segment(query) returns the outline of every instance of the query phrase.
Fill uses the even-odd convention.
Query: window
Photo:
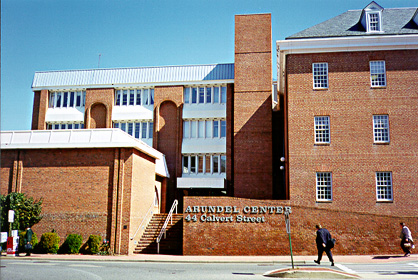
[[[332,199],[332,173],[330,172],[317,172],[316,175],[316,196],[317,201],[331,201]]]
[[[183,120],[183,138],[226,138],[226,120]]]
[[[389,124],[388,115],[374,115],[373,118],[373,125],[374,143],[388,143],[390,142],[389,133]]]
[[[226,155],[220,154],[198,154],[196,155],[183,155],[182,158],[183,174],[204,174],[208,175],[215,174],[222,174],[226,173]]]
[[[314,119],[315,124],[314,128],[315,138],[315,143],[318,144],[329,144],[330,142],[330,123],[329,116],[316,116]]]
[[[153,138],[153,122],[135,122],[131,121],[133,122],[114,122],[113,125],[114,128],[119,128],[127,133],[132,136],[133,136],[138,139],[149,139]]]
[[[328,63],[313,63],[313,88],[316,89],[324,89],[328,88]]]
[[[213,86],[215,87],[207,86],[203,86],[199,87],[188,87],[184,88],[183,94],[184,104],[213,104],[226,103],[227,95],[227,90],[226,86]]]
[[[127,90],[116,90],[115,95],[115,106],[138,106],[153,105],[154,103],[154,89],[131,89]]]
[[[370,61],[370,72],[371,86],[374,87],[385,87],[386,85],[386,76],[385,65],[385,61]]]
[[[47,130],[56,130],[73,129],[80,129],[84,128],[84,124],[82,123],[78,123],[72,122],[74,123],[47,123],[46,126],[47,126]]]
[[[379,12],[375,12],[371,13],[367,13],[367,32],[379,32],[381,31],[381,27],[380,14]]]
[[[391,201],[393,200],[392,191],[392,173],[390,172],[376,172],[376,192],[377,200],[380,201]]]
[[[185,104],[189,104],[190,100],[190,88],[184,88],[184,95],[183,99],[184,97],[184,102]]]

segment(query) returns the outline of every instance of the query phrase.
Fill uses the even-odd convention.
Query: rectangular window
[[[135,138],[139,139],[140,137],[140,128],[141,124],[142,123],[139,122],[135,123]]]
[[[129,99],[129,105],[134,105],[135,99],[135,90],[130,90]]]
[[[148,89],[144,89],[142,92],[142,105],[149,105],[149,91]]]
[[[382,87],[386,86],[386,76],[385,65],[385,61],[370,61],[370,72],[371,86],[374,87]]]
[[[373,125],[374,143],[388,143],[390,142],[389,135],[389,124],[388,115],[374,115],[373,118]]]
[[[127,105],[128,99],[128,92],[127,90],[123,90],[122,103],[122,105]]]
[[[219,137],[219,121],[215,120],[214,122],[213,120],[213,137],[215,138]]]
[[[68,124],[67,127],[68,129],[72,129],[73,124],[72,126],[72,124]]]
[[[221,122],[221,129],[220,127],[221,132],[220,137],[226,137],[226,121],[223,120],[219,122]]]
[[[368,32],[379,32],[381,28],[380,27],[380,18],[379,13],[367,13],[368,25]]]
[[[214,101],[212,102],[216,103],[219,103],[219,87],[215,87],[214,90],[214,95],[213,97]]]
[[[74,129],[79,129],[79,124],[75,123],[77,124],[74,124]]]
[[[59,108],[61,107],[62,98],[62,94],[61,92],[57,92],[56,95],[56,106],[54,107]]]
[[[113,126],[115,128],[119,128],[119,123],[114,123]]]
[[[196,104],[197,102],[197,88],[191,88],[191,102],[192,104]]]
[[[65,108],[68,107],[68,92],[64,92],[63,102],[63,106],[61,106]]]
[[[126,132],[126,123],[121,123],[121,128],[120,126],[121,130],[122,130]]]
[[[84,90],[82,93],[82,105],[84,108],[85,105],[86,97],[86,93]]]
[[[150,122],[148,126],[149,127],[149,131],[148,138],[153,138],[153,122]]]
[[[328,63],[313,63],[313,88],[316,89],[324,89],[328,88]]]
[[[189,103],[190,95],[190,88],[184,88],[184,94],[183,99],[184,97],[184,103],[187,104]]]
[[[199,87],[199,104],[204,104],[205,102],[205,88],[203,87]]]
[[[55,96],[56,94],[52,92],[50,94],[49,104],[49,108],[54,108],[55,106]]]
[[[219,157],[218,155],[214,155],[212,158],[213,165],[212,168],[213,173],[219,173]]]
[[[73,107],[74,107],[74,102],[75,92],[71,92],[70,95],[70,105],[68,106]]]
[[[128,134],[132,136],[133,134],[133,123],[128,123]]]
[[[183,124],[183,138],[189,138],[190,136],[190,121],[184,121]]]
[[[190,173],[195,174],[196,172],[196,156],[191,156],[190,159]]]
[[[332,173],[330,172],[317,172],[316,175],[316,187],[317,201],[331,201],[332,199]]]
[[[206,121],[206,129],[205,129],[206,131],[205,132],[206,138],[211,138],[212,136],[212,122],[210,121]]]
[[[377,200],[380,201],[391,201],[393,200],[392,191],[392,173],[390,172],[376,172],[376,190]]]
[[[189,157],[187,156],[183,156],[183,173],[188,174],[189,172]]]
[[[211,87],[207,87],[206,90],[206,103],[211,103],[211,92],[212,88]]]
[[[134,105],[140,106],[141,104],[141,89],[138,89],[136,93],[136,104]]]
[[[221,103],[226,103],[226,99],[227,95],[226,97],[227,92],[226,87],[221,87]]]
[[[212,173],[211,172],[211,156],[207,155],[205,157],[205,163],[206,171],[204,171],[208,174]]]
[[[205,121],[198,121],[198,138],[205,138]]]
[[[222,173],[226,173],[226,157],[225,155],[221,155],[220,158],[220,162],[221,160],[220,165],[221,169],[220,172]]]
[[[153,105],[154,103],[154,89],[150,89],[150,96],[149,105]]]
[[[149,123],[143,122],[142,125],[142,134],[141,138],[144,139],[148,138],[147,137],[147,132],[148,126],[147,124]]]
[[[77,92],[76,101],[76,107],[81,107],[82,96],[82,92]]]
[[[197,156],[198,160],[198,173],[202,173],[200,174],[204,173],[204,156],[200,155],[201,156]]]
[[[197,121],[190,121],[190,127],[191,133],[190,133],[191,138],[196,138],[197,136]]]
[[[329,116],[318,116],[314,118],[315,124],[314,128],[315,138],[315,143],[321,144],[322,143],[330,143],[330,125]]]

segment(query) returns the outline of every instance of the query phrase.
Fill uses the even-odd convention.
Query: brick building
[[[296,236],[292,237],[296,253],[311,254],[316,250],[310,243],[315,224],[322,221],[342,242],[335,249],[337,253],[354,253],[395,252],[397,245],[386,245],[398,236],[396,224],[400,219],[416,224],[418,215],[417,189],[418,143],[416,122],[418,105],[418,8],[384,9],[373,1],[363,9],[350,11],[277,42],[277,84],[273,83],[271,14],[241,15],[235,17],[235,63],[188,66],[153,67],[36,72],[32,86],[35,95],[32,125],[33,131],[76,131],[118,128],[166,156],[167,175],[155,177],[161,182],[160,212],[166,212],[177,198],[184,211],[183,254],[269,254],[286,254],[288,249],[282,209],[291,206]],[[374,243],[368,248],[360,248],[359,243],[365,232]],[[2,164],[2,172],[8,173],[11,165]],[[1,192],[11,191],[9,186],[2,183]],[[145,201],[137,196],[137,203]]]

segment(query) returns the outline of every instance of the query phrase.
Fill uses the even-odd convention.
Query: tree
[[[31,227],[39,222],[42,218],[41,214],[42,208],[42,198],[35,202],[32,197],[28,197],[23,193],[18,193],[14,192],[5,196],[0,194],[1,210],[1,218],[0,216],[1,229],[3,230],[9,227],[8,222],[8,210],[15,210],[15,218],[12,224],[12,229],[17,229],[22,231],[26,229],[27,227]]]

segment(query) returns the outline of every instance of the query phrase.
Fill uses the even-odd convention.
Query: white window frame
[[[152,139],[153,137],[153,122],[151,121],[145,122],[147,121],[116,121],[114,122],[113,123],[113,128],[118,128],[127,133],[133,137],[137,139]],[[144,138],[144,134],[145,132],[145,136]]]
[[[47,130],[72,130],[76,129],[76,130],[85,128],[84,127],[84,123],[82,122],[77,122],[61,123],[48,122],[46,125]]]
[[[390,139],[389,120],[389,116],[387,115],[373,115],[373,135],[374,143],[390,143]]]
[[[315,144],[330,144],[330,117],[328,116],[315,116],[314,119],[314,138]]]
[[[135,89],[131,88],[128,89],[125,88],[121,89],[116,89],[115,91],[114,106],[146,106],[153,105],[154,103],[154,88],[139,88]],[[124,103],[124,98],[126,95],[126,104],[122,104]],[[131,101],[131,99],[132,101],[131,96],[133,96],[133,105]],[[141,104],[138,104],[138,100],[139,102]]]
[[[332,189],[332,172],[316,172],[316,201],[320,201],[325,202],[332,201],[333,192]]]
[[[312,66],[313,84],[313,88],[316,89],[328,89],[329,87],[329,83],[328,72],[329,74],[328,67],[328,63],[326,62],[323,62],[319,63],[313,63]]]
[[[393,189],[392,176],[392,172],[386,171],[378,171],[375,176],[376,180],[376,200],[379,201],[393,201]]]
[[[208,120],[196,119],[191,120],[183,120],[183,139],[192,139],[190,138],[198,139],[202,139],[225,138],[227,133],[227,127],[225,119],[216,119]],[[215,129],[215,123],[217,123],[216,130]]]
[[[379,61],[371,61],[369,62],[370,70],[370,77],[371,87],[375,88],[378,87],[386,87],[387,83],[386,82],[386,72],[385,61],[381,60],[377,60]]]
[[[85,101],[86,91],[74,91],[68,90],[70,91],[53,91],[49,92],[48,108],[81,108],[85,106]],[[80,103],[81,104],[77,105],[77,98],[80,97]],[[58,98],[60,101],[59,107],[58,104]],[[66,97],[65,99],[65,95],[67,95]],[[66,104],[66,106],[63,105]]]
[[[183,91],[183,100],[184,104],[225,104],[227,101],[227,88],[225,84],[220,86],[201,86],[185,87]]]
[[[367,32],[370,33],[376,32],[380,32],[382,31],[382,27],[381,12],[379,11],[374,11],[372,12],[367,12],[366,14]]]
[[[215,175],[226,174],[226,154],[182,154],[182,174],[189,175]],[[203,162],[202,163],[202,167],[203,168],[199,169],[199,161]],[[192,161],[194,162],[194,166],[192,166]],[[209,167],[207,166],[208,162],[210,165]],[[214,165],[217,161],[217,166]],[[193,169],[196,172],[192,172]],[[187,162],[187,167],[186,165]],[[215,168],[216,167],[216,171]]]

